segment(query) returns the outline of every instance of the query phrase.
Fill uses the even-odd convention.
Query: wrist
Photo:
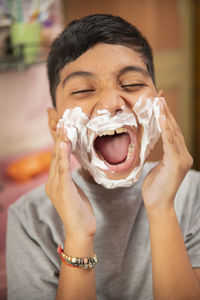
[[[66,237],[64,244],[64,252],[69,255],[71,256],[84,257],[90,256],[94,254],[94,237],[76,236],[72,236],[74,237],[68,236],[70,237]]]
[[[148,206],[144,207],[146,208],[147,215],[149,219],[149,220],[160,219],[174,217],[176,214],[174,206],[174,202],[172,201],[170,201],[170,202],[162,204],[158,205],[160,206],[156,206],[150,207],[152,206]]]
[[[151,238],[156,237],[157,239],[160,235],[160,238],[166,237],[169,232],[173,232],[178,224],[177,216],[175,211],[174,207],[169,207],[165,208],[155,211],[148,212],[148,217],[149,227]]]
[[[85,240],[94,240],[95,235],[96,231],[96,223],[95,226],[92,226],[92,224],[89,224],[86,229],[79,225],[77,226],[78,225],[69,226],[72,224],[68,224],[66,225],[64,224],[65,231],[65,235],[67,238],[68,239],[72,240],[76,240],[80,239],[80,241]]]

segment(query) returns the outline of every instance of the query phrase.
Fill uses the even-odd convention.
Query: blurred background
[[[1,241],[0,257],[2,266],[0,276],[1,291],[4,298],[6,297],[5,244],[5,236],[7,213],[8,206],[16,200],[21,194],[46,181],[52,143],[48,128],[46,108],[51,106],[46,70],[46,60],[51,42],[69,21],[94,13],[108,13],[121,16],[139,28],[149,41],[153,49],[157,84],[157,88],[164,90],[165,97],[171,109],[183,132],[188,147],[194,159],[193,168],[200,170],[200,0],[71,0],[15,0],[0,0],[0,189],[0,214]],[[162,145],[159,141],[150,157],[154,161],[160,159],[162,154]],[[72,157],[72,169],[78,165]]]

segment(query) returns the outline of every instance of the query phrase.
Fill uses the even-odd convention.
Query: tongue
[[[108,163],[113,164],[118,164],[122,162],[126,159],[128,151],[128,148],[130,141],[129,135],[126,133],[121,133],[123,134],[118,134],[111,136],[106,136],[98,137],[95,141],[95,148],[103,157]]]

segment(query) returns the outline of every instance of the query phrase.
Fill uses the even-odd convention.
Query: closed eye
[[[131,84],[121,85],[122,88],[126,88],[133,87],[145,86],[145,84],[138,83],[136,84]]]
[[[85,90],[80,90],[72,92],[71,94],[73,95],[83,93],[92,92],[95,90],[93,89],[83,89]]]

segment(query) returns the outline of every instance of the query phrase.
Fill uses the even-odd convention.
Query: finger
[[[174,132],[174,127],[177,128],[178,126],[175,120],[170,112],[169,108],[167,107],[163,104],[163,107],[161,104],[160,114],[161,112],[159,121],[161,129],[161,134],[163,142],[163,149],[164,151],[163,162],[165,165],[169,165],[171,161],[173,165],[174,171],[176,168],[177,165],[179,170],[186,171],[192,166],[193,160],[190,154],[187,149],[181,130],[175,135]]]
[[[181,130],[176,121],[169,108],[167,104],[164,99],[163,104],[166,115],[168,119],[169,120],[168,125],[174,137],[174,141],[176,142],[176,146],[179,152],[187,151],[187,148],[185,142],[184,137]]]
[[[57,164],[58,166],[59,150],[59,146],[63,138],[62,136],[63,134],[63,128],[64,124],[63,122],[59,120],[58,127],[57,125],[57,130],[56,139],[53,151],[51,161],[49,172],[49,179],[50,181],[54,181],[54,180],[58,179],[58,169]]]
[[[62,185],[60,186],[65,185],[70,181],[70,182],[72,181],[70,167],[70,143],[64,142],[66,141],[61,141],[60,145],[59,146],[59,156],[57,165],[59,177],[59,183]]]
[[[171,123],[174,126],[175,132],[180,131],[180,129],[177,123],[170,110],[164,98],[162,96],[161,101],[161,109],[163,113],[164,113],[166,117]]]
[[[179,152],[176,145],[174,136],[172,131],[169,125],[169,121],[166,117],[166,116],[162,109],[160,114],[159,121],[161,129],[161,135],[163,144],[163,148],[164,154],[165,152],[164,158],[171,159],[175,158]]]
[[[59,178],[63,180],[64,176],[62,175],[68,175],[69,178],[70,170],[70,159],[71,147],[71,143],[67,137],[66,130],[65,132],[64,125],[64,121],[62,118],[60,121],[59,119],[58,130],[58,141],[56,145],[56,148],[59,155],[58,154],[57,166],[58,170]]]
[[[175,135],[179,137],[182,141],[184,141],[184,137],[183,136],[180,128],[178,124],[170,110],[169,107],[166,102],[164,98],[162,98],[163,106],[163,108],[165,112],[166,116],[169,120],[170,122],[169,126],[172,125],[172,127],[170,128],[172,128]]]

